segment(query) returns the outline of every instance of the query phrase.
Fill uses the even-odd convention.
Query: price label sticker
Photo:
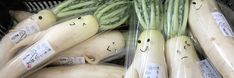
[[[68,65],[79,64],[85,64],[85,58],[83,57],[79,57],[73,56],[75,57],[59,57],[59,63],[64,65]]]
[[[209,60],[202,60],[201,62],[200,60],[200,65],[202,73],[204,77],[205,78],[222,78],[213,68],[209,62],[207,61]]]
[[[40,29],[37,23],[33,22],[29,23],[31,24],[26,24],[29,26],[24,26],[26,27],[22,28],[19,30],[15,32],[10,33],[9,37],[10,37],[11,42],[15,43],[16,44],[23,40],[24,39],[29,35],[33,34],[40,31]]]
[[[218,25],[220,29],[224,35],[225,36],[227,36],[234,37],[234,34],[231,28],[229,23],[227,21],[223,14],[219,12],[213,12],[212,14],[214,18],[216,21],[216,22]]]
[[[151,64],[147,66],[144,72],[143,78],[162,78],[162,67],[158,66],[160,65],[153,64]]]
[[[55,52],[47,40],[45,40],[40,43],[36,43],[35,46],[31,47],[29,48],[31,49],[26,50],[26,52],[27,53],[23,54],[22,58],[21,58],[23,63],[28,70],[29,70],[36,66],[37,65],[38,65],[54,54]]]

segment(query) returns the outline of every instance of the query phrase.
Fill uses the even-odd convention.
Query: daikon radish
[[[9,61],[0,71],[0,78],[19,78],[19,77],[27,72],[29,72],[36,68],[41,66],[45,63],[47,62],[59,53],[87,39],[97,33],[98,29],[98,23],[94,17],[90,15],[89,15],[73,19],[56,25],[48,29],[45,35],[38,41],[28,48],[26,49],[20,54],[14,58]]]
[[[167,73],[167,68],[165,56],[164,47],[165,41],[163,36],[161,32],[160,31],[160,24],[162,24],[160,18],[161,20],[160,16],[161,4],[159,0],[135,0],[134,2],[135,6],[135,10],[137,14],[138,19],[143,29],[143,32],[141,33],[139,38],[137,42],[137,48],[135,54],[135,56],[132,63],[128,69],[126,73],[125,78],[167,78],[168,74]]]
[[[68,66],[64,66],[52,67],[44,68],[24,78],[123,78],[123,77],[125,73],[125,69],[123,67],[111,65],[93,65],[85,64],[83,65],[78,65]]]
[[[27,18],[33,15],[34,14],[26,11],[10,10],[9,12],[12,17],[18,22],[22,21]]]
[[[86,60],[88,64],[95,64],[99,63],[102,60],[106,58],[120,53],[120,51],[124,48],[125,44],[124,38],[121,32],[117,31],[109,31],[107,32],[101,33],[77,45],[70,49],[66,50],[60,54],[62,55],[58,57],[51,65],[59,65],[76,64],[84,64]]]
[[[219,10],[215,1],[216,0],[192,0],[190,8],[189,21],[190,27],[193,33],[200,43],[205,52],[209,59],[221,74],[223,77],[224,78],[234,78],[234,61],[233,57],[234,55],[233,51],[234,47],[234,39],[233,41],[234,34],[227,21],[223,15]]]
[[[194,47],[192,43],[192,42],[188,36],[186,36],[186,29],[188,16],[189,8],[189,0],[170,0],[166,2],[166,6],[167,8],[165,11],[167,15],[165,16],[166,20],[166,25],[165,23],[164,31],[168,39],[166,43],[166,53],[167,61],[169,72],[169,78],[203,78],[199,63],[199,59],[197,55]]]

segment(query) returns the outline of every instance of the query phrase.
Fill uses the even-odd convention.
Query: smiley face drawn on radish
[[[115,47],[115,42],[113,42],[109,45],[108,46],[106,50],[110,52],[114,52],[112,51],[117,52],[117,49]]]
[[[146,52],[149,48],[149,44],[148,46],[147,43],[151,42],[150,41],[150,38],[146,38],[148,39],[144,39],[142,40],[140,39],[136,42],[139,44],[143,44],[144,45],[146,43],[146,47],[144,47],[144,46],[140,48],[141,53],[142,52]],[[145,43],[143,43],[141,42],[145,42]]]
[[[83,26],[87,25],[85,24],[87,23],[81,22],[78,23],[71,21],[72,22],[68,24],[71,26],[76,26],[76,24],[81,24],[79,25],[78,26],[82,25]],[[81,20],[82,18],[82,17],[78,17],[78,18],[74,20],[78,20],[83,21]]]
[[[189,57],[189,53],[185,53],[190,51],[187,51],[187,49],[191,48],[191,43],[188,43],[188,41],[184,41],[184,44],[182,45],[185,45],[180,48],[182,50],[177,50],[177,54],[180,54],[178,55],[182,57],[180,59],[182,60],[190,58]]]

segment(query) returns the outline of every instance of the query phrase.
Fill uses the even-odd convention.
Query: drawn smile
[[[180,59],[182,60],[186,58],[188,58],[188,56],[185,56]]]
[[[106,50],[110,52],[113,50],[110,50],[110,45],[109,45]],[[117,49],[115,49],[115,52],[117,52]]]
[[[146,52],[148,50],[148,46],[146,46],[145,50],[140,49],[141,52]]]

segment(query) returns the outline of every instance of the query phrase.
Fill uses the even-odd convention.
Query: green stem
[[[149,23],[149,17],[147,9],[146,2],[145,0],[142,0],[142,6],[144,18],[147,25],[148,27]]]
[[[101,20],[103,20],[114,17],[115,16],[122,13],[123,12],[129,7],[126,6],[124,7],[122,7],[114,11],[113,12],[106,15],[102,17],[101,16]]]
[[[119,26],[125,22],[126,22],[129,17],[128,12],[129,14],[128,9],[130,5],[130,2],[126,1],[121,1],[123,0],[117,1],[110,0],[114,2],[107,3],[102,6],[98,8],[94,14],[94,15],[97,19],[99,23],[100,27],[99,31],[108,30],[113,29]]]
[[[78,10],[74,10],[65,12],[58,13],[57,15],[60,19],[61,18],[73,15],[78,14],[82,14],[83,13],[95,11],[98,7],[92,7],[90,8],[86,8]]]
[[[150,5],[150,10],[151,8],[150,15],[151,13],[150,18],[150,26],[149,24],[150,27],[148,28],[154,28],[152,27],[156,26],[157,22],[158,24],[158,20],[156,20],[156,19],[155,15],[156,17],[155,10],[155,1],[152,1]],[[157,25],[156,29],[158,27]]]
[[[178,10],[179,12],[178,8],[179,10],[179,0],[175,0],[174,5],[175,8],[173,12],[174,12],[173,15],[173,22],[174,20],[173,24],[172,37],[177,36],[178,35],[179,23],[179,18],[178,20],[179,15]]]
[[[171,36],[172,22],[172,16],[170,15],[173,15],[173,9],[172,11],[173,5],[174,0],[169,0],[169,2],[167,12],[167,31],[165,31],[166,34],[169,39]]]
[[[155,2],[156,6],[155,4],[156,9],[155,7],[156,11],[155,14],[156,12],[156,18],[155,16],[156,20],[155,22],[156,22],[155,26],[156,24],[156,29],[158,29],[159,30],[161,26],[160,26],[162,21],[160,19],[160,5],[159,7],[160,3],[159,0],[156,0]]]
[[[119,26],[125,22],[126,22],[126,21],[129,17],[129,15],[126,16],[119,21],[113,24],[105,25],[101,25],[100,27],[100,31],[106,30],[113,29]]]
[[[74,5],[70,6],[67,8],[62,9],[61,12],[63,12],[71,10],[78,8],[81,8],[85,6],[89,6],[90,5],[95,4],[95,1],[87,1],[89,2],[85,2]]]
[[[183,23],[182,21],[182,26],[181,30],[180,35],[185,34],[186,30],[188,17],[189,13],[189,1],[187,0],[185,0],[184,11],[183,16],[184,14]]]
[[[120,17],[112,17],[114,18],[110,18],[105,20],[100,20],[100,24],[105,25],[105,24],[109,24],[114,22],[120,20]]]
[[[139,5],[137,1],[134,1],[134,5],[137,16],[140,23],[143,28],[146,29],[147,27],[147,26],[144,20],[138,7],[140,7],[137,5]]]
[[[97,15],[95,16],[98,18],[100,18],[105,12],[109,11],[113,8],[118,6],[119,5],[125,4],[129,2],[124,1],[120,1],[118,2],[117,2],[113,4],[109,5],[103,9],[99,11]]]
[[[168,5],[167,6],[168,10],[167,8],[167,14],[166,18],[167,22],[166,25],[167,23],[167,30],[165,32],[168,38],[170,38],[178,36],[184,35],[186,31],[187,22],[188,18],[189,6],[189,0],[170,0]]]
[[[106,4],[101,5],[95,12],[94,15],[96,16],[100,11],[101,10],[109,5]]]
[[[53,13],[56,14],[60,11],[65,7],[69,6],[72,2],[77,1],[75,0],[68,0],[66,1],[65,1],[60,4],[54,8],[52,10]]]

